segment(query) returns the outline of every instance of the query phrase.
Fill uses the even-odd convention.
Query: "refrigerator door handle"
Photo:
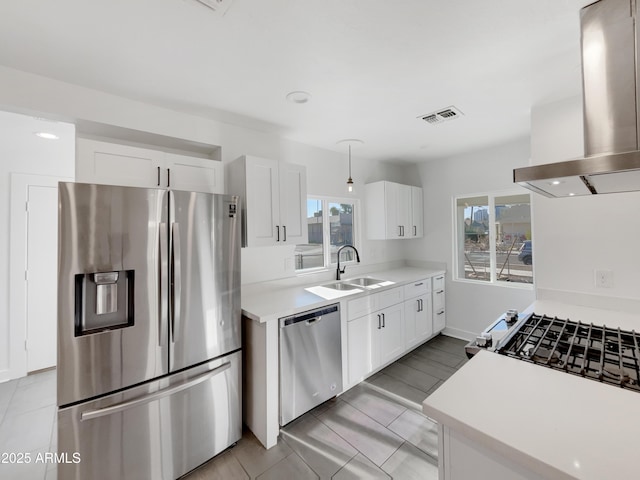
[[[159,247],[160,251],[159,258],[159,310],[158,315],[159,321],[158,342],[158,346],[162,346],[165,342],[164,338],[165,336],[168,317],[168,296],[165,294],[168,289],[168,243],[167,225],[164,221],[159,224]]]
[[[219,374],[229,369],[232,363],[228,361],[220,366],[210,371],[204,373],[184,383],[166,388],[154,393],[120,403],[107,407],[93,410],[89,410],[81,413],[81,421],[85,421],[117,413],[167,397],[188,389],[206,381],[214,376]]]
[[[175,342],[177,337],[177,333],[180,327],[181,315],[181,275],[180,236],[179,223],[172,223],[172,259],[171,257],[172,266],[171,270],[172,274],[172,290],[171,300],[172,304],[171,327],[171,341]]]

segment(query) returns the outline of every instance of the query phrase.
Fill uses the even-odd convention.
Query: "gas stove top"
[[[517,321],[495,347],[497,353],[616,386],[640,392],[640,335],[634,331],[629,331],[573,321],[550,316],[533,313]]]

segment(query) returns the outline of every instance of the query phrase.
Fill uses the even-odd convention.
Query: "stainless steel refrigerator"
[[[190,192],[72,183],[59,183],[58,409],[58,452],[68,460],[58,465],[59,479],[176,479],[209,459],[241,438],[240,210],[237,197]]]

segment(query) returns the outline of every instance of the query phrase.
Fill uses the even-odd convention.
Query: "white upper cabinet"
[[[232,163],[229,168],[229,184],[230,192],[241,196],[244,221],[244,245],[249,247],[308,243],[308,231],[306,221],[306,168],[303,166],[279,162],[274,160],[244,155]]]
[[[165,158],[166,162],[165,166],[168,176],[168,183],[171,188],[178,190],[214,193],[224,193],[224,178],[222,162],[208,159],[193,157],[171,153],[165,153]]]
[[[417,238],[423,236],[423,219],[422,188],[385,181],[381,181],[365,185],[365,208],[367,223],[367,235],[369,239],[398,239]]]
[[[155,187],[211,193],[224,193],[223,172],[222,162],[209,159],[186,156],[152,149],[84,138],[78,138],[76,144],[76,178],[77,182],[153,188]]]
[[[409,237],[412,238],[420,238],[424,236],[424,216],[423,193],[423,189],[420,187],[411,186],[411,231]]]

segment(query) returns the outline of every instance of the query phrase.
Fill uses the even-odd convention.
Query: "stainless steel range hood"
[[[636,34],[636,19],[640,2],[636,0],[601,0],[581,9],[581,37],[584,113],[584,144],[585,158],[516,169],[513,173],[514,181],[524,187],[549,197],[559,197],[635,191],[640,191],[640,126],[638,54],[640,40]]]

